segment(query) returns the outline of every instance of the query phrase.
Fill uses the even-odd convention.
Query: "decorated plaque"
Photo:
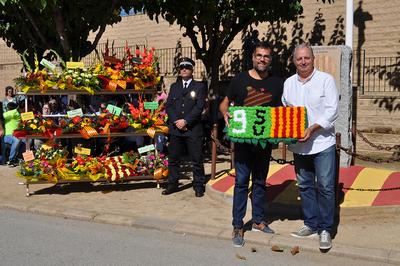
[[[67,112],[68,117],[72,118],[71,117],[79,116],[83,116],[83,112],[81,108],[77,108],[79,109],[76,109],[68,111]]]
[[[259,144],[258,143],[265,147],[267,141],[273,143],[277,143],[282,141],[286,143],[293,143],[304,136],[304,131],[307,127],[307,120],[306,109],[303,107],[268,107],[255,106],[251,107],[230,107],[228,112],[232,115],[229,121],[228,135],[232,142]]]
[[[31,120],[35,118],[34,115],[34,113],[32,112],[24,112],[26,113],[21,113],[21,120],[24,121]]]
[[[56,65],[49,61],[44,58],[43,58],[40,63],[41,65],[45,67],[51,71],[55,71],[54,70],[56,67]]]
[[[121,114],[122,110],[122,108],[109,104],[108,104],[106,109],[112,114],[119,116]]]
[[[155,146],[152,144],[138,148],[139,155],[140,154],[144,153],[155,150]]]
[[[33,151],[29,150],[27,151],[23,153],[22,153],[24,161],[26,162],[34,160],[35,158]]]
[[[159,107],[158,102],[144,102],[144,108],[146,109],[155,110]]]
[[[79,154],[86,155],[90,155],[91,153],[91,149],[80,147],[75,147],[74,149],[74,153]]]
[[[82,62],[66,62],[66,67],[69,69],[75,69],[79,68],[83,69],[84,67],[84,63]]]

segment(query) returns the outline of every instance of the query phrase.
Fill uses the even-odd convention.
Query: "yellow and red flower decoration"
[[[168,177],[168,159],[162,154],[149,154],[141,156],[137,153],[133,152],[129,152],[125,153],[120,156],[106,157],[107,156],[96,157],[78,154],[73,157],[69,163],[67,159],[68,152],[57,144],[52,143],[46,145],[35,153],[35,160],[21,163],[21,167],[17,174],[21,177],[31,182],[35,182],[44,180],[55,183],[61,180],[68,181],[87,180],[92,181],[105,180],[109,182],[114,182],[123,181],[127,178],[133,176],[150,176],[157,180]]]
[[[35,56],[35,67],[32,71],[26,60],[23,61],[28,71],[25,75],[15,79],[16,84],[23,92],[27,92],[31,90],[37,90],[44,92],[49,89],[72,90],[79,90],[86,91],[93,94],[102,89],[114,91],[118,89],[124,90],[127,89],[142,90],[148,88],[154,88],[160,81],[160,77],[158,71],[158,64],[157,59],[154,55],[155,48],[148,49],[146,48],[142,51],[136,49],[135,56],[131,54],[130,49],[126,43],[124,59],[119,59],[110,54],[107,43],[103,57],[104,61],[93,67],[85,68],[65,68],[58,73],[54,68],[50,73],[46,68],[40,69],[38,60]],[[60,62],[60,65],[64,66],[65,62]]]

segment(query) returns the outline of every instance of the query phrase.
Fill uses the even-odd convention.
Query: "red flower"
[[[82,121],[82,118],[79,116],[75,116],[74,118],[73,116],[72,122],[75,124],[77,124]]]

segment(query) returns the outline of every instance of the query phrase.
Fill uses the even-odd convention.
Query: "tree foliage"
[[[302,7],[299,0],[287,0],[283,1],[269,0],[195,0],[182,2],[178,0],[142,0],[135,3],[142,3],[145,11],[150,18],[158,21],[161,16],[171,24],[175,23],[184,29],[184,36],[189,37],[196,51],[196,57],[202,61],[205,66],[208,76],[211,80],[210,90],[210,94],[215,93],[214,87],[218,78],[219,67],[221,63],[221,58],[237,34],[251,25],[269,21],[287,21],[294,20],[298,14],[302,13]]]
[[[122,9],[129,10],[133,1],[121,0],[110,0],[106,1],[84,0],[0,0],[0,36],[4,39],[8,46],[21,53],[28,49],[31,61],[35,52],[40,59],[47,49],[54,49],[64,60],[78,60],[93,51],[98,43],[107,26],[121,21],[120,13]],[[93,41],[88,40],[89,34],[92,32],[96,33]]]

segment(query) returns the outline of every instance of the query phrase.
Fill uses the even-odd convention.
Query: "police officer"
[[[203,134],[203,129],[201,121],[201,114],[205,104],[206,90],[204,84],[193,80],[193,68],[195,64],[193,60],[184,56],[179,61],[179,77],[178,81],[172,84],[169,93],[166,104],[166,110],[169,120],[169,126],[170,142],[168,147],[169,155],[169,160],[168,171],[169,171],[167,188],[161,194],[168,195],[178,191],[178,183],[180,172],[180,160],[186,150],[190,157],[193,167],[193,187],[196,197],[203,197],[205,190],[205,179],[202,148]]]

